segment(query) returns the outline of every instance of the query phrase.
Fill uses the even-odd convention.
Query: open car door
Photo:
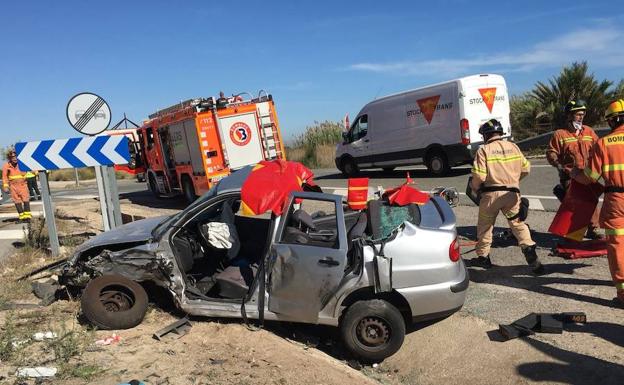
[[[291,194],[287,209],[284,213],[274,238],[268,265],[269,269],[269,310],[293,321],[312,323],[316,323],[321,309],[326,305],[336,291],[344,275],[348,252],[346,229],[341,196],[308,192],[297,192]]]

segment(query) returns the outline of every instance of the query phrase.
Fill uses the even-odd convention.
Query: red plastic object
[[[570,242],[561,244],[557,244],[556,250],[556,255],[568,259],[575,259],[596,257],[605,256],[607,253],[607,246],[605,240],[587,240],[589,241],[577,242]]]
[[[350,208],[354,210],[360,210],[366,208],[366,206],[368,195],[368,190],[369,178],[348,178],[348,194],[347,201]]]
[[[413,182],[408,173],[405,181],[401,186],[386,191],[382,196],[387,197],[390,204],[402,206],[414,203],[415,204],[422,205],[428,202],[430,198],[429,194],[410,186]]]
[[[553,234],[559,235],[577,241],[581,241],[585,234],[593,213],[598,202],[598,197],[602,194],[604,187],[600,184],[584,185],[579,183],[572,179],[570,186],[561,205],[550,226],[548,231]]]

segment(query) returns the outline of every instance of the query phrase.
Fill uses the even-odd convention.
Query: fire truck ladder
[[[264,155],[267,160],[282,158],[281,147],[279,143],[279,137],[276,126],[271,117],[270,111],[268,103],[263,103],[258,105],[258,112],[260,123],[263,140]]]

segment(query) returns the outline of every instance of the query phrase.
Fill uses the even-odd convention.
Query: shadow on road
[[[521,364],[517,366],[517,373],[533,382],[562,383],[573,385],[598,384],[605,385],[611,385],[622,384],[624,376],[624,366],[593,357],[583,354],[571,352],[531,338],[525,338],[524,341],[537,350],[552,357],[561,362],[537,362]],[[612,325],[621,327],[618,332],[622,335],[622,327],[618,325]]]
[[[380,179],[404,179],[408,171],[411,178],[415,179],[422,178],[430,179],[431,178],[439,179],[467,175],[472,171],[468,168],[457,168],[451,170],[446,176],[438,176],[431,174],[427,169],[417,169],[385,171],[381,170],[363,170],[356,176],[361,177],[366,177]],[[336,173],[315,177],[315,180],[335,180],[348,179],[343,174],[336,170]]]

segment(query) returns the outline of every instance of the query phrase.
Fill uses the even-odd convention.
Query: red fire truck
[[[232,172],[245,166],[254,164],[262,160],[285,159],[285,154],[274,103],[272,96],[261,91],[256,98],[246,93],[228,99],[223,98],[216,99],[212,97],[188,100],[156,112],[149,117],[138,130],[140,152],[145,170],[146,180],[151,191],[159,197],[176,195],[182,193],[189,202],[210,189],[218,181]],[[249,99],[244,99],[242,95],[248,95]]]

